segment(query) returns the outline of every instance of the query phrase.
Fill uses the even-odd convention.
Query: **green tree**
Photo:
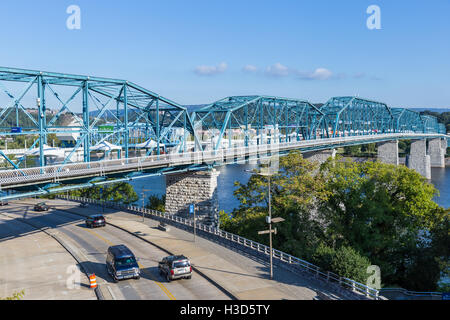
[[[443,210],[433,201],[433,197],[437,194],[437,190],[418,173],[403,166],[388,165],[375,162],[356,163],[346,160],[338,159],[329,161],[323,165],[321,173],[326,180],[326,185],[330,196],[324,201],[320,203],[320,212],[322,219],[328,222],[326,233],[327,244],[333,247],[349,246],[361,253],[381,268],[383,282],[391,284],[410,284],[407,288],[413,290],[418,290],[413,279],[419,275],[410,272],[412,267],[421,263],[418,258],[423,258],[424,245],[428,240],[425,234],[441,224],[444,217]],[[439,274],[439,269],[430,270],[429,280]],[[420,290],[430,290],[434,282],[428,282],[428,289],[420,285]]]
[[[278,249],[312,262],[327,270],[364,282],[367,266],[373,263],[381,268],[382,282],[388,285],[397,285],[412,290],[428,291],[436,289],[439,276],[448,272],[449,229],[448,224],[448,214],[432,200],[438,191],[418,173],[403,166],[388,165],[375,162],[357,163],[340,158],[329,160],[321,166],[304,160],[299,152],[293,152],[280,159],[280,171],[271,178],[272,208],[273,216],[283,217],[285,221],[277,225],[278,232],[274,239],[274,247]],[[268,212],[268,187],[267,178],[259,175],[253,175],[246,184],[235,183],[238,187],[235,193],[241,204],[231,215],[220,214],[221,227],[226,230],[268,245],[268,235],[257,235],[258,231],[268,229],[264,219]]]
[[[85,188],[71,191],[69,194],[73,196],[88,198],[99,200],[109,201],[126,204],[130,204],[135,202],[139,200],[139,197],[132,186],[129,183],[121,182],[110,185],[106,185],[101,187],[97,186],[89,188]]]
[[[277,234],[274,238],[274,247],[281,250],[305,259],[309,258],[320,241],[322,234],[321,222],[316,219],[315,203],[320,199],[326,198],[326,194],[323,179],[315,175],[319,170],[319,165],[303,159],[301,153],[296,151],[280,159],[279,172],[271,177],[272,211],[272,215],[282,217],[285,221],[277,225]],[[267,177],[253,174],[246,185],[236,183],[237,189],[234,194],[240,201],[240,207],[232,212],[232,221],[225,224],[230,231],[268,245],[268,235],[257,235],[257,231],[268,229],[264,219],[268,214],[268,182]]]
[[[368,258],[361,255],[352,248],[347,246],[343,246],[336,250],[331,262],[330,270],[340,276],[349,278],[361,283],[365,284],[367,280],[367,269],[371,264]]]
[[[146,204],[146,208],[153,210],[155,210],[161,212],[165,212],[165,207],[166,197],[164,194],[161,198],[155,195],[151,195],[150,197],[149,195],[149,201],[147,205]]]
[[[368,276],[366,272],[367,271],[367,267],[371,265],[369,259],[360,254],[350,247],[345,246],[335,249],[322,243],[316,248],[311,261],[324,270],[328,270],[340,276],[349,278],[359,282],[365,284]]]
[[[344,154],[347,156],[353,156],[355,157],[360,156],[361,152],[361,146],[347,146],[345,147],[344,148]]]

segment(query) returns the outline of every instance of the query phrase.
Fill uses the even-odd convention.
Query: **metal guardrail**
[[[131,170],[140,171],[150,168],[156,168],[207,163],[205,164],[224,163],[234,162],[234,159],[242,159],[246,157],[269,157],[274,153],[298,149],[337,147],[342,144],[351,143],[380,141],[394,139],[420,137],[435,137],[437,134],[409,134],[403,133],[401,134],[379,134],[326,139],[307,140],[292,142],[268,144],[245,147],[238,147],[214,151],[190,152],[178,154],[169,154],[132,158],[113,160],[108,160],[85,163],[75,163],[32,168],[0,171],[0,190],[5,187],[15,185],[36,183],[45,181],[57,183],[62,179],[67,179],[88,176],[103,176],[109,173]]]
[[[424,298],[428,298],[427,300],[431,299],[434,300],[441,300],[442,298],[442,293],[440,292],[421,292],[411,291],[401,288],[382,288],[380,291],[380,295],[385,296],[391,299],[396,300],[405,300],[405,297],[409,297],[413,299],[414,300],[420,300]]]
[[[275,249],[273,249],[273,258],[287,266],[293,271],[307,272],[312,275],[329,283],[333,283],[341,287],[354,293],[360,294],[367,298],[377,300],[381,299],[379,290],[370,287],[348,278],[342,277],[334,273],[321,270],[321,268],[304,260]],[[194,227],[193,220],[189,219],[136,206],[120,204],[107,201],[108,202],[86,198],[63,195],[56,197],[64,200],[88,203],[118,209],[130,211],[139,214],[154,216],[189,227]],[[196,228],[208,235],[211,235],[225,239],[265,255],[270,255],[270,247],[245,238],[204,224],[196,223]]]

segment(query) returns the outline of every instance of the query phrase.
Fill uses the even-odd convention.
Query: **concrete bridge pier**
[[[398,142],[396,139],[395,141],[391,141],[383,142],[378,144],[378,160],[383,163],[388,164],[400,165],[399,164]]]
[[[197,221],[204,224],[214,226],[218,226],[218,210],[217,179],[220,173],[219,171],[214,169],[206,171],[198,171],[166,175],[166,199],[165,208],[167,213],[177,215],[186,218],[194,218],[189,213],[189,204],[195,204]]]
[[[427,179],[431,180],[431,164],[430,155],[427,154],[426,139],[421,140],[412,140],[410,154],[407,158],[407,164],[408,168],[415,170]]]
[[[334,159],[336,155],[336,149],[333,149],[329,150],[324,150],[312,152],[307,152],[303,154],[304,159],[315,162],[319,162],[321,164],[328,160],[330,157]]]
[[[428,152],[430,156],[431,167],[445,168],[445,157],[447,145],[447,143],[446,139],[443,139],[437,138],[435,139],[430,139],[429,141],[428,148]]]

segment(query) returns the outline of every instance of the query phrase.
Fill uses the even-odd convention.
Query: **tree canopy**
[[[438,281],[442,273],[448,272],[449,251],[448,214],[432,200],[438,191],[418,173],[405,167],[372,162],[357,163],[339,158],[329,160],[320,166],[304,159],[299,152],[293,152],[280,159],[280,171],[271,177],[272,215],[283,217],[285,221],[276,225],[278,232],[273,241],[276,248],[314,263],[325,269],[365,283],[367,265],[374,264],[380,266],[383,285],[388,286],[396,285],[412,290],[429,291],[438,289]],[[241,204],[230,216],[222,212],[220,216],[222,228],[260,242],[268,244],[268,235],[257,235],[258,231],[268,229],[264,219],[268,212],[268,179],[255,173],[246,184],[236,183],[235,195]]]
[[[71,191],[69,195],[80,197],[116,202],[126,204],[130,204],[138,201],[139,197],[135,191],[132,185],[124,182],[116,183],[110,185],[106,185],[101,187],[97,186],[89,188],[85,188]]]

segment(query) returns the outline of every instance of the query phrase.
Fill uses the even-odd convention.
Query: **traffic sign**
[[[272,230],[259,231],[258,234],[259,235],[261,235],[273,233],[276,235],[277,234],[277,230],[276,228]]]
[[[98,131],[101,133],[113,133],[114,131],[114,126],[110,125],[102,125],[98,126]]]
[[[190,214],[194,214],[194,210],[195,210],[194,204],[190,204],[189,207],[189,212]]]
[[[12,127],[11,129],[11,133],[22,133],[22,127]]]

